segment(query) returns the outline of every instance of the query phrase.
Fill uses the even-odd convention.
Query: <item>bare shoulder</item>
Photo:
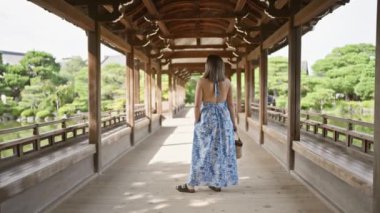
[[[224,81],[225,84],[229,86],[231,85],[231,81],[227,78],[225,78]]]

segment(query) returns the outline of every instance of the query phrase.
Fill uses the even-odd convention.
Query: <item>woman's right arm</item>
[[[233,124],[233,125],[235,131],[237,126],[236,126],[234,106],[233,102],[232,93],[232,87],[230,83],[227,95],[227,103],[230,114],[231,120]]]

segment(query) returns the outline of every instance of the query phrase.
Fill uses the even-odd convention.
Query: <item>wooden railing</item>
[[[373,149],[374,137],[373,139],[374,124],[372,123],[349,119],[339,117],[320,113],[301,111],[301,124],[300,128],[305,132],[324,139],[329,142],[355,150],[366,154],[373,155]],[[267,115],[268,119],[282,125],[286,125],[287,117],[286,109],[268,106]],[[259,109],[256,104],[251,106],[253,111],[258,111]]]
[[[88,114],[84,114],[68,118],[49,122],[40,123],[14,128],[0,130],[0,137],[12,134],[23,133],[24,137],[9,140],[0,143],[0,162],[10,159],[21,158],[25,155],[27,155],[41,151],[69,141],[75,141],[76,138],[85,137],[88,132]],[[126,115],[125,111],[109,111],[102,113],[101,126],[103,131],[104,130],[115,127],[126,123]],[[144,105],[136,105],[134,114],[136,120],[145,117],[145,112]],[[51,127],[55,127],[53,130],[43,132],[47,127]]]

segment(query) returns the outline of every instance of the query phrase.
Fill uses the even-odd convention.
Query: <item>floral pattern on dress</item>
[[[200,121],[195,124],[192,151],[192,159],[188,184],[191,186],[208,185],[206,186],[224,187],[237,184],[238,182],[236,155],[233,126],[228,108],[227,107],[227,102],[215,103],[202,102],[201,117]]]

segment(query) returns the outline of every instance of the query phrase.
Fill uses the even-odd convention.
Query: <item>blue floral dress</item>
[[[225,187],[231,185],[236,185],[238,182],[236,155],[233,126],[228,108],[226,102],[215,103],[203,102],[201,110],[201,120],[195,124],[192,152],[192,159],[189,178],[187,185],[194,186],[204,185],[218,187]]]

